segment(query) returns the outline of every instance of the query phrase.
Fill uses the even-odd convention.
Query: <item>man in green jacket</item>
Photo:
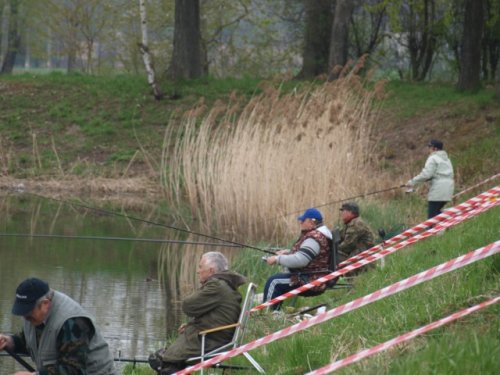
[[[430,181],[430,186],[427,199],[428,201],[428,218],[431,218],[441,213],[441,210],[447,202],[451,201],[454,189],[454,174],[452,164],[447,154],[443,149],[443,142],[436,140],[431,140],[428,145],[429,152],[429,156],[426,161],[425,166],[419,174],[407,182],[407,187],[412,188],[421,183]]]
[[[150,355],[149,362],[152,368],[162,375],[172,374],[186,367],[186,360],[191,357],[199,356],[201,352],[201,343],[199,332],[205,330],[235,323],[238,321],[241,309],[241,294],[237,291],[238,287],[246,282],[244,277],[228,270],[228,262],[225,256],[219,252],[207,252],[200,259],[197,273],[202,287],[187,297],[182,304],[182,310],[190,319],[178,329],[179,336],[173,344],[167,348]],[[206,353],[231,341],[235,329],[229,329],[207,335],[206,340]]]
[[[341,262],[368,249],[374,245],[374,237],[372,231],[364,221],[359,217],[360,213],[359,206],[354,202],[346,202],[341,207],[341,218],[344,223],[344,226],[340,232],[341,240],[338,250],[339,262]]]

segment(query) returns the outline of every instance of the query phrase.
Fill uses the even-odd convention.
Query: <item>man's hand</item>
[[[12,350],[14,349],[14,343],[12,337],[7,335],[0,334],[0,350],[4,350],[6,348]]]
[[[276,263],[277,257],[278,256],[271,256],[266,258],[266,261],[268,265],[272,265]]]
[[[178,332],[180,334],[184,333],[185,330],[187,325],[185,322],[183,325],[182,323],[180,327],[179,325]]]

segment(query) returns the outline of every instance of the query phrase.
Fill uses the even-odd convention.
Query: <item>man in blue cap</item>
[[[264,290],[264,301],[272,299],[311,281],[330,273],[329,269],[330,251],[330,245],[329,243],[332,239],[332,233],[323,223],[323,217],[320,211],[314,208],[309,208],[302,215],[297,218],[300,223],[301,235],[290,250],[282,250],[278,251],[276,256],[269,256],[266,261],[270,265],[277,264],[287,268],[289,272],[278,273],[271,276],[266,282]],[[278,310],[282,304],[276,304],[270,307],[273,310]],[[320,287],[324,290],[325,286]]]
[[[18,335],[8,335],[0,334],[0,350],[7,349],[15,353],[28,354],[36,364],[37,372],[19,371],[15,375],[115,375],[116,373],[112,357],[107,344],[97,329],[93,318],[74,300],[62,293],[50,289],[48,283],[37,278],[28,278],[17,287],[15,301],[12,310],[12,314],[24,317],[24,328]]]

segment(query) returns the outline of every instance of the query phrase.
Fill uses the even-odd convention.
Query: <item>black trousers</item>
[[[428,217],[429,219],[440,214],[442,212],[441,210],[445,205],[448,202],[444,201],[428,201]]]

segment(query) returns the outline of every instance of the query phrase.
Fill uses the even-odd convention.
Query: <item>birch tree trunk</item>
[[[148,82],[151,86],[153,91],[153,94],[156,100],[160,100],[163,96],[159,85],[156,80],[154,67],[151,53],[149,52],[148,43],[148,33],[145,0],[139,0],[140,15],[141,21],[141,27],[142,41],[139,45],[140,51],[143,57],[144,64],[146,69]]]

